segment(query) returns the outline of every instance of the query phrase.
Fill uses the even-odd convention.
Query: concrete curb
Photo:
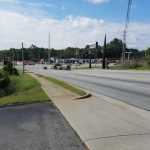
[[[79,97],[75,98],[75,100],[79,100],[86,99],[92,97],[92,94],[88,93],[86,95]]]
[[[84,91],[85,95],[79,97],[79,95],[76,99],[75,97],[75,100],[79,100],[86,99],[92,96],[93,95],[89,93],[79,87],[76,86],[70,83],[66,83],[72,86],[73,87],[80,89],[80,90]],[[34,75],[40,76],[40,74],[36,74]],[[58,79],[58,80],[63,81],[63,80]],[[75,92],[69,91],[73,93]],[[62,88],[66,89],[63,87],[62,87]],[[60,86],[59,84],[58,86]],[[33,74],[34,74],[34,73],[33,72]],[[42,76],[42,78],[43,78],[43,77]],[[56,79],[57,79],[57,78],[56,77]],[[46,80],[46,79],[45,78],[45,80]],[[54,84],[55,84],[55,83],[54,82]],[[67,88],[67,90],[68,90],[68,89]]]

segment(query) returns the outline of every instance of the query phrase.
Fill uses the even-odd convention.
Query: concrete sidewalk
[[[54,103],[59,109],[70,124],[75,130],[81,138],[85,143],[89,149],[94,150],[149,150],[150,146],[150,112],[145,111],[128,105],[119,101],[102,96],[101,98],[93,97],[87,99],[81,100],[75,100],[76,95],[58,86],[53,84],[42,78],[36,77],[41,83],[43,88],[50,97]]]

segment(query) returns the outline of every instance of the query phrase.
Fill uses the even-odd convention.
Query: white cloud
[[[104,20],[96,19],[85,17],[80,17],[82,16],[77,17],[69,16],[62,20],[55,19],[51,18],[37,18],[32,16],[24,15],[18,13],[6,11],[0,11],[0,16],[1,20],[0,25],[1,32],[0,41],[0,49],[15,47],[15,48],[19,48],[22,41],[24,42],[26,47],[30,46],[33,43],[39,46],[43,47],[47,47],[48,43],[48,33],[51,32],[52,43],[52,47],[57,48],[64,48],[70,46],[84,47],[85,45],[95,41],[99,41],[102,46],[105,33],[107,33],[109,41],[116,37],[118,38],[122,38],[123,25],[121,23],[109,22],[105,22]],[[128,46],[136,48],[134,47],[142,48],[150,46],[150,24],[142,23],[130,23],[130,29],[128,33]]]
[[[110,0],[85,0],[93,4],[101,4],[109,1]]]
[[[17,0],[0,0],[0,2],[11,3],[15,3],[19,1]]]

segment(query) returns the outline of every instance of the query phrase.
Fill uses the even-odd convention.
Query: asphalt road
[[[76,134],[67,122],[53,104],[44,103],[42,104],[35,104],[23,106],[14,107],[0,108],[0,149],[3,150],[85,150],[85,148]]]
[[[66,81],[77,85],[89,91],[97,96],[102,95],[104,95],[113,98],[117,100],[121,100],[122,101],[140,108],[143,109],[150,111],[150,72],[146,72],[128,71],[113,71],[93,70],[89,71],[89,70],[68,71],[57,71],[49,69],[48,70],[44,70],[42,66],[27,66],[28,70],[32,71],[39,74],[46,75],[50,75]]]

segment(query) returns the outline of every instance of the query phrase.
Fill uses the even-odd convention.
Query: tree
[[[122,53],[123,45],[123,44],[122,40],[115,38],[115,39],[111,41],[111,42],[107,44],[106,57],[111,58],[120,58]]]
[[[146,57],[150,57],[150,48],[148,48],[145,52]]]

